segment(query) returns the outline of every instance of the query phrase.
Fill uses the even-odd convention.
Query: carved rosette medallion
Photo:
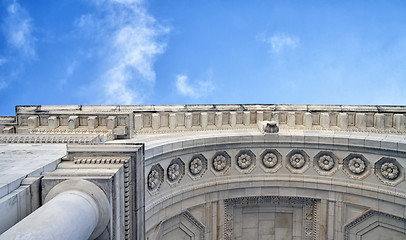
[[[179,164],[175,163],[173,164],[171,164],[168,168],[168,179],[171,181],[175,181],[179,178],[180,174],[180,168]]]
[[[198,175],[203,169],[203,165],[202,160],[198,158],[194,158],[194,160],[193,158],[190,164],[190,171],[192,175]]]
[[[241,154],[237,159],[237,164],[241,169],[245,169],[249,167],[250,166],[252,162],[251,157],[247,154]]]
[[[231,165],[231,158],[228,154],[228,153],[224,151],[219,151],[221,152],[217,152],[212,159],[212,172],[216,174],[216,175],[223,174],[226,172],[227,172]]]
[[[161,164],[157,164],[152,166],[150,171],[148,175],[147,176],[147,189],[152,193],[158,191],[163,181],[164,177],[164,169],[159,165]]]
[[[267,153],[262,159],[263,165],[268,168],[272,168],[275,167],[278,162],[278,158],[275,153],[269,152],[271,153]]]
[[[305,163],[305,158],[302,154],[298,153],[297,153],[293,155],[292,155],[289,160],[290,165],[294,168],[299,169],[303,167]]]
[[[271,172],[273,173],[280,169],[280,168],[282,165],[281,159],[282,159],[281,155],[277,150],[273,149],[266,149],[261,155],[261,168],[266,172]]]
[[[378,161],[375,164],[374,172],[380,181],[386,184],[391,185],[396,185],[401,182],[402,182],[404,178],[403,169],[396,159],[392,158],[383,157]]]
[[[349,160],[349,169],[352,173],[357,174],[361,174],[365,171],[366,165],[364,161],[360,158],[353,158]]]
[[[215,170],[219,172],[224,170],[225,169],[227,165],[227,161],[225,156],[223,155],[219,155],[215,157],[213,161],[213,166]]]
[[[192,157],[189,163],[189,171],[188,173],[191,178],[194,179],[200,178],[206,171],[207,169],[207,159],[201,154],[197,154]]]
[[[236,156],[236,169],[240,172],[245,173],[249,173],[255,168],[256,164],[256,157],[254,153],[250,150],[241,150]]]
[[[343,161],[343,169],[347,176],[351,178],[361,180],[368,176],[370,173],[370,164],[368,160],[361,154],[357,154],[353,153],[347,156]]]
[[[382,176],[390,180],[392,180],[396,179],[399,175],[399,169],[396,165],[392,163],[386,162],[381,166],[381,170]]]
[[[331,175],[335,173],[338,169],[338,159],[334,153],[329,151],[322,151],[315,155],[313,165],[314,165],[314,169],[321,175]]]
[[[286,166],[290,172],[291,171],[293,173],[302,173],[307,170],[310,164],[309,163],[309,156],[302,150],[292,150],[287,156],[287,162]]]
[[[331,156],[327,155],[324,155],[319,158],[318,163],[320,168],[327,171],[331,170],[334,166],[335,165],[334,160]]]
[[[184,175],[185,169],[185,165],[181,159],[179,158],[177,158],[172,160],[167,169],[167,179],[169,184],[172,185],[173,185],[180,182],[180,181]]]
[[[159,182],[159,175],[158,171],[154,170],[153,170],[149,173],[148,178],[148,188],[151,190],[155,189],[158,186]]]

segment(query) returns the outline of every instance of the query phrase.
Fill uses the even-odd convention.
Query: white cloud
[[[103,96],[104,98],[102,103],[109,104],[135,104],[140,103],[145,95],[147,95],[148,89],[155,83],[155,73],[153,65],[157,56],[165,51],[165,44],[158,39],[168,33],[169,29],[161,26],[156,21],[146,10],[140,0],[95,0],[94,2],[98,11],[94,14],[87,14],[82,16],[75,22],[78,27],[94,36],[101,46],[100,54],[102,58],[106,59],[103,64],[106,70],[100,77],[96,84],[102,86]]]
[[[3,31],[7,41],[9,45],[18,50],[23,54],[28,57],[35,57],[36,53],[34,44],[36,40],[32,33],[32,21],[29,15],[25,9],[21,7],[17,1],[13,1],[7,8],[7,14],[4,20],[3,27]]]
[[[0,67],[6,63],[7,61],[7,59],[3,57],[0,56]]]
[[[296,48],[299,44],[300,42],[298,38],[289,36],[287,34],[283,33],[281,34],[275,34],[270,37],[265,37],[263,36],[259,37],[259,40],[268,44],[269,44],[271,51],[275,53],[279,53],[283,51],[284,49],[289,48]]]
[[[199,81],[195,84],[193,84],[189,83],[187,75],[180,75],[176,76],[176,88],[178,92],[182,95],[187,96],[193,98],[200,98],[203,96],[205,96],[214,90],[214,86],[211,79],[211,73],[208,80],[204,81]]]

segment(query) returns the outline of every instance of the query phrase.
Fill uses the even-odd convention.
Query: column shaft
[[[89,196],[84,193],[77,191],[67,191],[59,194],[41,207],[25,218],[0,236],[0,240],[11,239],[21,240],[25,239],[36,240],[52,240],[56,239],[63,240],[87,240],[94,230],[98,222],[99,214],[96,202]]]

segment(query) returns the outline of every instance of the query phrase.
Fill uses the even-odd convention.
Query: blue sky
[[[406,78],[406,1],[284,1],[252,0],[248,1],[186,0],[61,0],[55,1],[35,0],[0,0],[0,115],[14,115],[14,105],[95,104],[213,104],[241,103],[320,104],[376,104],[405,105]]]

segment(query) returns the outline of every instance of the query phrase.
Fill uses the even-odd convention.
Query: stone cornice
[[[249,129],[258,130],[257,122],[266,121],[274,121],[280,129],[297,129],[323,131],[369,132],[384,134],[406,134],[406,106],[387,106],[329,105],[280,105],[276,104],[260,105],[251,104],[239,105],[228,104],[228,105],[128,105],[93,106],[89,105],[45,106],[16,106],[16,117],[0,117],[0,128],[3,134],[33,134],[66,133],[74,135],[85,133],[92,133],[97,134],[111,132],[114,138],[132,138],[136,135],[148,135],[160,133],[166,133]]]

